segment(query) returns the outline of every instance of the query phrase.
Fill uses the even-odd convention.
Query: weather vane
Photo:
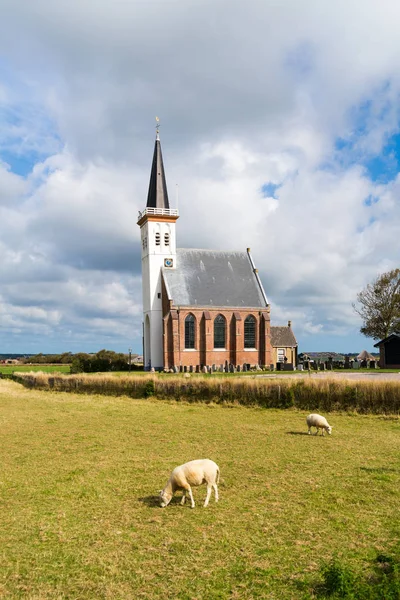
[[[156,123],[156,134],[158,140],[159,138],[159,134],[160,120],[158,116],[155,117]]]

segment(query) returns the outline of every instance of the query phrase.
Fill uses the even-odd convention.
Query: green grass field
[[[32,371],[37,372],[39,371],[47,373],[70,373],[70,365],[58,364],[60,365],[0,365],[0,373],[9,374],[16,372],[30,372]]]
[[[334,426],[332,437],[306,436],[305,412],[208,405],[33,391],[5,379],[0,380],[0,504],[0,598],[120,600],[166,598],[193,599],[314,599],[313,587],[320,581],[320,565],[334,555],[359,572],[377,552],[389,552],[399,541],[400,420],[396,417],[328,415],[329,422]],[[201,456],[215,460],[221,468],[220,502],[203,509],[205,487],[193,489],[197,508],[181,507],[177,500],[165,509],[158,508],[156,497],[174,466]]]

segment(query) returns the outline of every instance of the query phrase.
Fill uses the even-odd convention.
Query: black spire
[[[169,203],[162,154],[159,136],[157,131],[151,172],[147,203],[146,207],[169,209]]]

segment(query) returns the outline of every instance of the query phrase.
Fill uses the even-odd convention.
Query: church
[[[197,370],[214,365],[234,369],[251,366],[269,367],[278,360],[288,362],[288,352],[294,364],[297,345],[289,323],[284,336],[288,347],[276,349],[271,345],[270,306],[249,248],[245,251],[221,251],[185,248],[176,248],[176,227],[179,216],[178,210],[170,207],[158,128],[156,138],[146,208],[139,213],[138,222],[141,232],[143,310],[143,358],[145,369],[166,370]]]

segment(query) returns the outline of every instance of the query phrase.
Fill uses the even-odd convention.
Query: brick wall
[[[272,361],[272,355],[270,337],[270,318],[269,307],[262,310],[248,309],[239,309],[213,308],[187,307],[179,309],[170,305],[164,316],[164,365],[169,368],[174,366],[219,365],[226,363],[237,365],[249,364],[254,365],[269,366]],[[244,321],[248,315],[253,315],[256,321],[256,341],[255,349],[244,349]],[[221,314],[226,320],[224,349],[214,349],[214,319]],[[195,349],[185,349],[185,319],[191,313],[195,319]]]

